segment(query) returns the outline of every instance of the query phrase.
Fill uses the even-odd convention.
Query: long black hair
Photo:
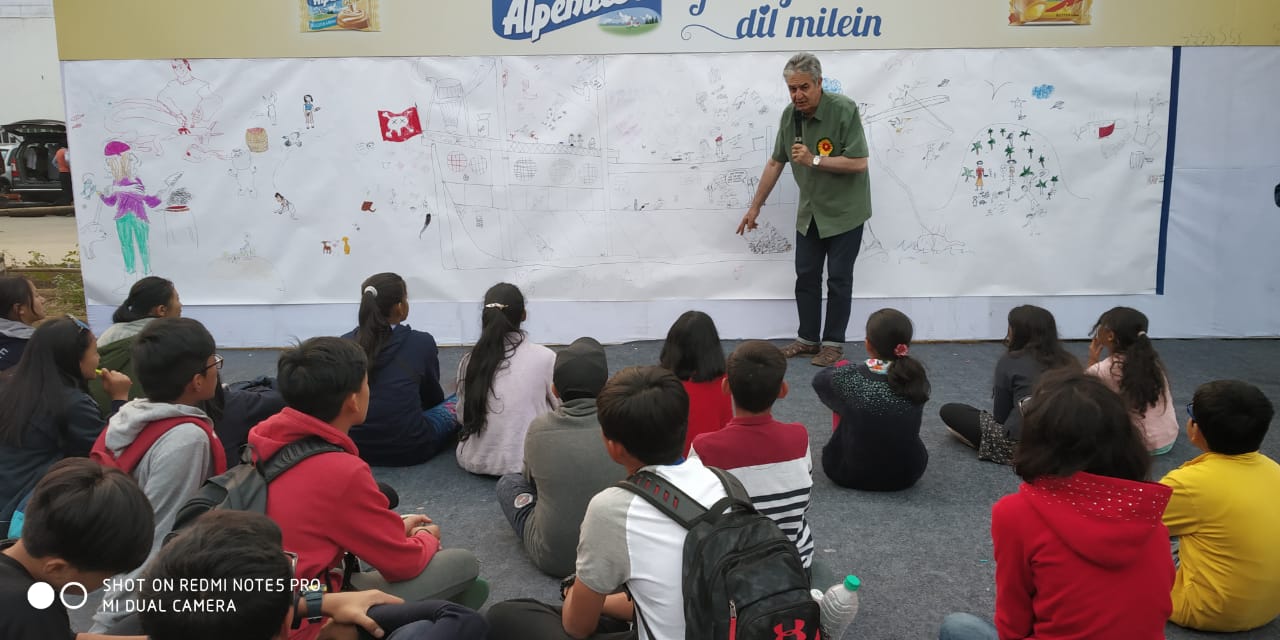
[[[173,298],[176,288],[170,280],[156,276],[147,276],[137,281],[130,289],[128,296],[112,315],[112,323],[127,323],[146,318],[151,316],[151,312],[155,307],[169,304]]]
[[[369,370],[373,369],[376,358],[391,335],[392,329],[389,321],[393,307],[407,300],[407,289],[404,279],[396,273],[384,272],[369,277],[361,285],[362,291],[358,317],[359,325],[355,333],[356,341],[365,352],[368,362]]]
[[[1079,361],[1062,346],[1054,317],[1048,310],[1034,305],[1023,305],[1011,309],[1008,315],[1009,334],[1005,341],[1008,352],[1012,354],[1019,353],[1031,356],[1046,370],[1067,366],[1079,367]]]
[[[709,315],[700,311],[690,310],[682,314],[670,328],[660,354],[659,365],[673,372],[681,381],[706,382],[718,379],[726,373],[726,360],[716,326]]]
[[[34,307],[35,299],[34,286],[30,280],[23,276],[2,276],[0,280],[0,317],[18,322],[18,317],[10,317],[15,305],[26,305],[29,309]]]
[[[490,288],[484,296],[481,320],[481,334],[468,356],[468,361],[463,376],[463,423],[459,432],[460,441],[482,433],[487,423],[488,401],[491,394],[493,380],[499,368],[523,341],[525,335],[519,330],[525,315],[525,299],[517,287],[508,283],[498,283]]]
[[[1015,472],[1028,483],[1045,476],[1064,478],[1080,471],[1098,475],[1137,481],[1148,480],[1151,458],[1140,431],[1134,428],[1123,399],[1096,377],[1069,368],[1046,372],[1038,382],[1025,409],[1024,424],[1013,461]]]
[[[893,392],[914,404],[923,404],[928,400],[931,389],[923,363],[907,354],[913,334],[913,325],[908,317],[897,309],[885,308],[870,314],[866,327],[866,337],[879,359],[889,362],[887,377],[890,388]]]
[[[92,333],[68,317],[46,322],[36,329],[27,344],[18,364],[0,376],[0,406],[5,408],[0,414],[0,444],[13,447],[21,447],[24,433],[33,420],[41,416],[51,416],[59,425],[67,416],[66,390],[70,387],[88,393],[87,384],[81,372],[81,361],[93,340]]]
[[[1127,307],[1115,307],[1102,314],[1091,330],[1091,336],[1096,336],[1101,329],[1110,330],[1114,335],[1114,352],[1122,356],[1111,361],[1112,370],[1120,366],[1120,393],[1131,409],[1141,415],[1145,415],[1147,408],[1157,403],[1163,395],[1166,379],[1163,365],[1147,334],[1148,318],[1138,310]]]

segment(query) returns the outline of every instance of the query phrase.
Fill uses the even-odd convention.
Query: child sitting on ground
[[[724,353],[716,326],[710,316],[700,311],[687,311],[679,317],[669,330],[660,354],[659,365],[675,373],[682,382],[690,401],[690,413],[683,451],[687,455],[692,442],[698,435],[715,431],[724,427],[733,417],[731,400],[723,387],[726,366]]]
[[[133,284],[126,299],[121,303],[112,316],[113,324],[99,337],[97,346],[102,368],[120,372],[136,379],[132,350],[138,335],[155,320],[162,318],[181,318],[183,309],[179,294],[173,282],[157,276],[147,276]],[[250,427],[283,408],[283,401],[271,385],[270,378],[225,387],[219,374],[213,397],[195,404],[211,420],[224,448],[224,456],[232,464],[239,460]],[[110,398],[101,380],[89,380],[89,392],[99,404],[104,422],[115,411],[110,411]],[[141,385],[134,385],[129,393],[129,400],[144,395]]]
[[[686,529],[635,493],[619,487],[609,487],[593,497],[583,520],[578,550],[576,577],[570,582],[562,608],[527,600],[500,603],[489,609],[490,640],[523,640],[637,637],[628,624],[640,609],[647,638],[670,640],[685,638],[684,596],[682,586]],[[608,454],[630,475],[643,469],[652,472],[679,488],[700,505],[712,505],[727,495],[719,477],[695,458],[681,457],[689,399],[676,375],[661,367],[630,367],[612,377],[598,396],[599,417]]]
[[[304,458],[270,483],[265,514],[281,526],[285,548],[298,554],[297,574],[299,578],[324,580],[331,593],[343,588],[342,560],[345,552],[351,552],[374,570],[350,575],[351,584],[358,590],[377,589],[408,600],[451,599],[477,609],[488,595],[487,583],[478,579],[478,560],[465,549],[441,549],[441,527],[423,514],[400,516],[393,512],[347,432],[365,419],[369,398],[367,366],[363,350],[351,341],[335,337],[317,337],[281,354],[278,364],[277,381],[288,407],[250,430],[249,440],[259,460],[266,460],[290,444],[308,438],[318,439],[342,449]],[[305,624],[291,636],[295,640],[316,638],[321,626]]]
[[[1205,631],[1230,632],[1249,630],[1266,625],[1280,614],[1280,510],[1276,499],[1280,494],[1280,464],[1258,452],[1274,415],[1273,405],[1259,389],[1242,381],[1222,380],[1200,385],[1188,407],[1187,439],[1204,453],[1167,474],[1160,482],[1174,490],[1162,520],[1178,543],[1179,564],[1172,592],[1173,608],[1172,621],[1179,625]]]
[[[444,601],[410,603],[378,591],[331,593],[283,589],[231,589],[202,593],[181,585],[210,581],[225,584],[293,584],[296,556],[282,548],[282,530],[266,516],[246,511],[215,510],[205,513],[167,543],[145,574],[143,593],[152,602],[167,603],[164,608],[149,608],[140,615],[150,640],[288,639],[294,620],[322,616],[330,618],[329,637],[356,637],[357,627],[368,633],[360,637],[381,637],[387,640],[482,640],[486,627],[480,614]],[[221,607],[197,606],[212,599],[221,603]]]
[[[923,474],[928,462],[928,453],[919,435],[923,406],[929,397],[930,385],[923,365],[908,354],[913,330],[910,319],[898,310],[886,308],[872,313],[866,324],[866,350],[870,358],[858,365],[826,368],[818,373],[812,384],[820,400],[839,416],[838,424],[823,451],[823,469],[827,476],[838,485],[849,488],[874,491],[896,491],[911,487]]]
[[[943,623],[940,640],[1022,639],[1053,640],[1108,638],[1131,640],[1164,640],[1165,621],[1171,610],[1169,591],[1175,575],[1165,526],[1159,521],[1172,491],[1147,479],[1151,462],[1139,432],[1131,425],[1124,402],[1094,377],[1064,369],[1044,374],[1027,404],[1023,432],[1015,454],[1014,468],[1023,481],[1017,493],[1003,497],[992,507],[991,534],[995,564],[995,626],[968,614],[952,614]]]
[[[454,406],[457,398],[447,400],[441,387],[438,349],[434,337],[429,333],[412,329],[405,321],[409,313],[408,295],[404,279],[395,273],[380,273],[366,279],[363,284],[358,327],[342,337],[355,340],[364,351],[370,364],[370,406],[365,422],[352,428],[350,436],[357,445],[364,460],[373,466],[408,466],[425,462],[451,443],[458,428]]]
[[[621,469],[610,459],[603,442],[597,416],[596,397],[608,379],[608,367],[603,345],[584,336],[556,354],[553,391],[562,403],[557,410],[538,417],[531,424],[525,443],[525,468],[523,474],[509,474],[499,478],[496,489],[500,506],[534,564],[546,574],[560,579],[573,573],[581,522],[589,502],[594,495],[623,478]]]
[[[132,381],[121,373],[100,368],[93,332],[80,320],[68,317],[45,322],[33,333],[18,365],[0,374],[0,449],[0,537],[18,537],[21,531],[22,509],[35,484],[51,465],[65,457],[86,457],[104,427],[97,403],[87,394],[86,380],[100,377],[105,381],[114,411],[124,404]]]
[[[20,360],[24,349],[34,330],[34,325],[45,317],[45,299],[36,289],[35,284],[28,278],[21,276],[0,276],[0,372],[15,366]]]
[[[743,485],[757,510],[768,515],[796,545],[806,570],[811,567],[814,543],[807,519],[810,502],[812,464],[807,431],[803,424],[778,422],[772,418],[771,409],[775,401],[786,397],[789,389],[785,381],[786,359],[780,349],[767,341],[753,340],[740,344],[729,357],[724,388],[732,394],[734,417],[724,429],[697,436],[689,455],[702,461],[705,465],[730,471]]]
[[[1028,396],[1041,374],[1050,369],[1065,367],[1079,368],[1079,363],[1061,344],[1053,315],[1045,309],[1030,304],[1013,308],[1008,315],[1008,330],[1004,342],[1006,351],[996,364],[992,396],[992,412],[983,411],[967,404],[949,403],[942,406],[939,413],[948,430],[966,445],[977,450],[979,459],[1005,464],[1011,463],[1014,446],[1020,436],[1022,417],[1016,405]]]
[[[1099,377],[1111,388],[1122,396],[1130,408],[1132,422],[1142,433],[1151,455],[1162,455],[1171,450],[1176,440],[1179,428],[1166,371],[1147,333],[1149,319],[1138,310],[1127,307],[1116,307],[1103,314],[1094,325],[1086,372]],[[1110,354],[1103,359],[1104,351]]]
[[[515,285],[500,283],[487,290],[483,301],[481,334],[471,351],[463,357],[459,365],[457,417],[461,425],[456,453],[458,465],[471,473],[496,476],[522,472],[525,436],[533,419],[556,408],[559,404],[551,390],[555,355],[553,351],[530,341],[520,327],[527,317],[524,297]]]
[[[74,637],[67,613],[58,596],[65,587],[67,600],[75,602],[102,586],[108,577],[138,569],[150,552],[154,524],[152,506],[134,480],[122,472],[104,467],[85,458],[72,458],[57,462],[37,484],[27,508],[22,538],[0,543],[0,637],[8,639],[46,639]],[[44,607],[37,607],[36,595],[42,597]]]
[[[195,406],[214,397],[223,357],[216,354],[214,339],[200,322],[185,318],[164,318],[154,320],[136,336],[132,351],[135,374],[146,396],[124,404],[109,422],[92,449],[91,457],[99,463],[124,470],[135,478],[156,511],[152,553],[158,551],[180,508],[194,495],[206,479],[226,471],[225,451],[206,414]],[[93,633],[138,633],[135,608],[121,603],[122,599],[135,597],[122,590],[111,590],[104,596],[104,605],[94,617]],[[126,577],[133,580],[141,573],[140,569]]]
[[[102,366],[135,378],[134,365],[131,350],[137,335],[156,318],[181,318],[182,306],[179,295],[173,282],[157,276],[146,276],[132,285],[126,298],[112,314],[112,324],[98,338],[97,346]],[[90,392],[101,407],[105,418],[109,400],[101,384],[90,382]],[[135,387],[130,391],[129,400],[144,395],[143,389]]]

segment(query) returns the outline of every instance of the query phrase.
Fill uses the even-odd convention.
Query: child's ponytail
[[[912,323],[906,315],[895,309],[887,308],[874,312],[868,319],[866,331],[867,339],[879,358],[888,362],[887,380],[892,391],[914,404],[922,404],[928,401],[931,389],[924,366],[919,360],[910,356],[910,347],[913,331]]]
[[[394,273],[385,272],[373,275],[362,283],[361,301],[358,313],[358,326],[355,333],[355,340],[366,354],[369,370],[372,371],[377,357],[391,335],[392,330],[389,319],[394,306],[405,301],[407,297],[407,288],[402,277]]]
[[[112,317],[112,323],[127,323],[150,317],[152,310],[159,306],[168,305],[173,298],[175,290],[174,284],[169,280],[156,276],[146,276],[133,284],[124,302],[117,308]]]
[[[1130,409],[1144,416],[1147,408],[1156,404],[1162,398],[1166,381],[1163,365],[1147,333],[1148,321],[1146,316],[1138,310],[1127,307],[1116,307],[1103,314],[1095,325],[1094,332],[1101,328],[1106,328],[1114,334],[1114,351],[1121,356],[1119,364],[1121,368],[1120,391]],[[1114,360],[1112,366],[1118,366]]]
[[[493,379],[502,364],[524,340],[520,328],[525,316],[525,301],[518,288],[509,283],[499,283],[488,290],[484,298],[481,334],[468,356],[462,384],[463,400],[462,423],[458,439],[463,440],[483,432],[487,422],[488,400],[492,392]]]

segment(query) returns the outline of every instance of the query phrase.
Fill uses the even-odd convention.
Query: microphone
[[[802,134],[803,128],[804,114],[797,109],[794,112],[794,137],[793,142],[796,144],[803,144],[803,139]]]

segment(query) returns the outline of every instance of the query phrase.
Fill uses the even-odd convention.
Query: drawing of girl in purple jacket
[[[155,195],[147,195],[143,183],[135,174],[134,163],[135,159],[128,144],[120,141],[110,141],[105,148],[106,162],[114,178],[110,193],[99,192],[104,205],[116,207],[115,221],[126,270],[130,274],[136,274],[136,260],[140,256],[142,265],[142,275],[151,274],[148,243],[149,239],[149,221],[146,208],[156,208],[161,202],[161,198]]]

